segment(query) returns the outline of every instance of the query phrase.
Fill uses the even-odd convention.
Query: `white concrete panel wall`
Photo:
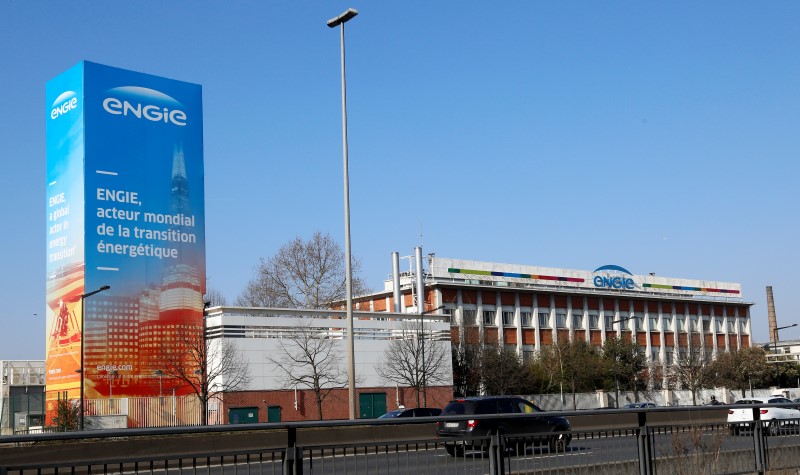
[[[285,338],[286,333],[305,325],[342,337],[335,340],[337,358],[342,371],[346,376],[346,320],[338,318],[310,318],[282,316],[229,314],[221,313],[207,318],[207,327],[211,335],[217,334],[221,325],[225,334],[233,334],[236,326],[235,332],[245,337],[224,337],[241,351],[249,367],[250,379],[249,390],[293,389],[285,385],[282,371],[270,361],[270,357],[280,359],[282,352],[281,341],[291,347],[291,342]],[[377,313],[374,318],[353,320],[357,338],[354,343],[357,387],[393,386],[378,376],[377,367],[383,360],[391,337],[397,337],[407,320],[387,319],[385,313]],[[449,322],[426,322],[426,329],[440,339],[436,344],[449,345]],[[445,372],[449,375],[453,375],[448,345]],[[406,315],[405,318],[414,320],[414,315]]]

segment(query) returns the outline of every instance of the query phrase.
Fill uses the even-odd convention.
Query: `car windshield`
[[[768,402],[772,404],[777,404],[789,403],[793,402],[789,400],[789,399],[781,397],[777,398],[774,398],[769,400]]]
[[[396,410],[387,413],[379,417],[380,419],[389,418],[395,418],[400,416],[403,412],[403,410]]]

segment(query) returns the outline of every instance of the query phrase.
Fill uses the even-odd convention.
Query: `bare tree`
[[[179,330],[176,345],[162,346],[159,352],[160,359],[163,365],[163,373],[165,377],[175,380],[182,386],[189,386],[194,394],[200,399],[202,407],[202,424],[207,425],[208,401],[221,393],[246,389],[249,383],[249,367],[245,358],[233,342],[227,340],[205,338],[200,331],[186,330]]]
[[[236,305],[247,306],[320,309],[329,307],[331,302],[344,299],[346,295],[345,264],[345,255],[343,250],[330,235],[316,232],[308,242],[304,241],[299,237],[282,246],[274,256],[262,260],[256,269],[256,274],[236,301]],[[368,292],[368,288],[358,274],[360,270],[360,262],[353,257],[352,267],[353,277],[352,287],[354,295],[360,295]]]
[[[227,300],[222,292],[215,288],[208,287],[204,296],[203,297],[203,301],[212,307],[219,306],[223,306],[227,305]]]
[[[697,345],[692,345],[685,349],[680,350],[676,363],[670,367],[670,371],[674,377],[674,379],[684,387],[690,390],[692,394],[692,404],[697,405],[696,395],[699,390],[706,387],[713,386],[715,378],[714,373],[710,367],[712,360],[712,354],[711,349],[701,347]]]
[[[332,390],[346,387],[348,383],[347,376],[339,362],[342,351],[339,347],[340,340],[333,338],[326,329],[316,329],[308,325],[302,325],[293,329],[283,338],[279,340],[280,349],[278,357],[267,357],[271,363],[282,372],[284,387],[288,389],[299,387],[312,390],[315,396],[319,419],[323,421],[323,402],[330,394]]]
[[[403,322],[395,339],[390,341],[384,353],[383,360],[376,369],[379,376],[385,381],[413,388],[416,393],[416,406],[421,407],[420,396],[425,386],[436,385],[446,383],[452,375],[447,365],[447,359],[450,355],[449,341],[445,342],[430,339],[428,335],[422,335],[420,323]]]

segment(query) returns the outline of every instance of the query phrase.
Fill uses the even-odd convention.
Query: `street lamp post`
[[[104,285],[96,290],[80,295],[81,307],[81,330],[80,367],[78,371],[80,374],[80,430],[84,430],[85,397],[85,313],[85,299],[98,293],[110,289],[110,285]]]
[[[162,385],[162,379],[164,372],[160,369],[159,369],[154,372],[154,374],[158,376],[159,382],[159,401],[160,405],[163,404]]]
[[[779,336],[778,331],[783,329],[790,328],[798,326],[797,322],[795,324],[784,326],[779,327],[775,328],[773,333],[774,339],[774,351],[777,355],[779,352],[778,348]]]
[[[111,408],[113,405],[113,381],[116,377],[119,374],[117,370],[113,370],[109,372],[108,371],[109,385],[109,407]]]
[[[357,10],[350,8],[340,15],[327,21],[327,25],[331,28],[340,27],[342,100],[342,125],[343,147],[344,193],[345,243],[346,275],[346,309],[348,341],[347,357],[348,363],[349,419],[356,419],[355,378],[354,337],[352,307],[352,273],[350,231],[349,178],[347,127],[346,100],[345,49],[345,31],[344,24],[358,14]]]
[[[427,407],[427,383],[426,379],[427,373],[427,369],[425,366],[425,342],[424,319],[424,315],[432,313],[442,309],[446,306],[441,305],[433,309],[426,311],[421,311],[419,315],[420,321],[421,338],[419,339],[421,348],[422,378],[423,400],[423,407]],[[420,302],[424,301],[421,297],[422,293],[420,289]],[[420,309],[424,308],[424,304],[419,304]]]
[[[615,352],[614,364],[613,369],[614,369],[615,389],[615,407],[619,409],[619,384],[618,375],[619,355],[619,351]],[[638,316],[628,316],[611,322],[612,330],[614,324],[624,322],[633,319],[638,319]]]

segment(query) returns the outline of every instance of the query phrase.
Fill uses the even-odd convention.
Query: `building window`
[[[662,329],[665,331],[671,331],[672,327],[672,317],[670,316],[666,316],[662,318]]]
[[[613,315],[609,314],[604,314],[605,329],[609,331],[612,330],[614,320]]]
[[[556,313],[556,323],[558,328],[566,328],[567,326],[567,322],[566,313]]]
[[[641,321],[642,321],[641,317],[635,316],[633,316],[629,319],[633,321],[634,329],[636,331],[641,331],[642,329],[642,325]]]
[[[685,330],[685,318],[683,317],[678,317],[676,321],[677,323],[677,330],[680,332],[684,332]]]
[[[740,320],[739,323],[739,327],[741,335],[746,333],[746,324],[744,320]]]
[[[596,314],[590,314],[589,317],[589,325],[590,329],[598,329],[599,327],[599,316]]]
[[[715,319],[716,333],[723,333],[724,329],[723,321],[722,318],[717,318]]]
[[[527,327],[531,327],[532,325],[532,313],[530,312],[521,312],[521,314],[522,326]]]
[[[659,349],[657,348],[652,348],[651,351],[651,358],[650,358],[652,362],[656,362],[659,361]]]
[[[502,312],[503,324],[505,326],[512,326],[514,323],[514,312],[512,311],[504,311]]]
[[[492,326],[496,325],[495,320],[495,311],[483,310],[482,315],[483,313],[483,324],[486,326]]]
[[[535,357],[535,351],[525,350],[523,350],[522,354],[522,358],[523,364],[529,364],[534,361]]]
[[[577,313],[573,312],[572,315],[572,327],[575,329],[582,329],[583,327],[583,314],[581,313]]]
[[[728,329],[728,333],[732,333],[731,334],[735,333],[735,326],[734,322],[730,319],[728,319],[727,325]]]
[[[674,363],[674,356],[673,352],[669,350],[665,352],[665,364],[668,365],[673,365]]]
[[[706,333],[711,333],[711,323],[709,319],[708,318],[704,318],[702,323],[703,327],[703,332]]]
[[[545,328],[549,327],[550,326],[549,321],[549,312],[539,312],[538,316],[539,318],[539,326]]]
[[[692,332],[697,332],[697,321],[696,317],[689,316],[689,331]]]
[[[463,316],[464,324],[467,325],[476,325],[476,321],[477,311],[473,309],[464,309],[463,312]]]
[[[651,316],[650,318],[649,316],[650,330],[658,330],[658,317],[655,317]]]

